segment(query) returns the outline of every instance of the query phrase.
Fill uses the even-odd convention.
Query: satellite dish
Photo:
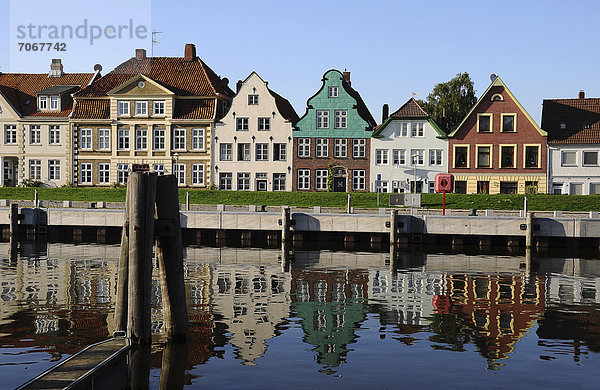
[[[492,73],[490,76],[491,83],[492,82],[494,82],[498,76],[496,74]]]
[[[93,69],[95,69],[93,70],[98,72],[103,70],[101,69],[103,69],[101,64],[95,64]]]

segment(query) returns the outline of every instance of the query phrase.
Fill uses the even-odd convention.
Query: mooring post
[[[190,196],[189,192],[190,191],[186,192],[186,211],[190,211]]]
[[[154,227],[155,205],[157,175],[153,173],[132,172],[128,179],[128,192],[132,191],[129,200],[129,263],[128,286],[128,310],[127,333],[134,343],[151,344],[151,300],[152,252],[154,241]]]
[[[533,213],[529,211],[526,215],[526,249],[531,249],[533,246]]]
[[[15,203],[11,204],[10,221],[10,226],[9,230],[10,236],[9,241],[10,239],[10,256],[12,261],[16,260],[17,254],[18,239],[19,215],[18,204]]]
[[[158,221],[157,255],[159,268],[163,308],[163,316],[166,333],[169,339],[175,342],[184,342],[189,328],[187,307],[184,278],[183,249],[180,220],[177,198],[178,190],[176,177],[172,175],[158,176],[156,198],[156,217]],[[189,192],[188,194],[188,206],[189,204]]]
[[[38,191],[36,188],[34,191],[34,208],[37,208],[38,206]]]
[[[188,350],[187,343],[177,344],[169,342],[165,346],[162,356],[162,361],[159,388],[162,389],[184,389]]]
[[[347,213],[350,214],[352,213],[351,198],[351,194],[349,193],[347,197]]]
[[[290,208],[287,206],[282,207],[281,224],[281,230],[282,228],[281,237],[281,241],[282,261],[285,263],[289,261],[289,256],[291,240],[290,238],[291,234],[290,229]]]
[[[121,241],[118,274],[117,291],[115,307],[114,328],[115,331],[127,331],[128,306],[128,289],[129,267],[129,240],[128,236],[129,222],[129,207],[131,191],[127,190],[126,194],[125,211],[121,237]]]
[[[397,214],[397,210],[392,210],[390,213],[390,235],[389,239],[390,245],[390,264],[393,269],[396,261],[397,255],[397,229],[396,224]]]

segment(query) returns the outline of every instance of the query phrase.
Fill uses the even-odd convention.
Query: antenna
[[[155,39],[156,35],[159,34],[164,33],[160,31],[152,31],[152,40],[151,53],[151,57],[154,57],[153,50],[154,52],[154,45],[156,44],[160,44],[160,42],[156,40]]]
[[[492,73],[490,76],[491,83],[492,82],[494,82],[498,76],[496,74]]]

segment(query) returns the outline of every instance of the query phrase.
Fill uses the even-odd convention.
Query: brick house
[[[546,133],[534,121],[500,78],[493,75],[491,84],[456,129],[449,136],[449,172],[454,175],[456,193],[523,194],[529,191],[546,192],[547,184],[547,148]]]
[[[194,44],[186,44],[184,57],[147,57],[145,49],[136,49],[136,56],[124,62],[93,84],[75,95],[76,102],[71,122],[74,136],[74,183],[80,186],[108,186],[114,183],[125,184],[130,170],[140,170],[176,174],[180,186],[203,188],[211,186],[211,146],[212,134],[215,124],[229,107],[233,92],[227,85],[228,81],[221,78],[198,57]]]
[[[299,120],[293,132],[293,190],[314,191],[334,191],[338,192],[355,191],[368,191],[369,175],[370,136],[376,123],[358,92],[351,87],[350,72],[331,69],[324,74],[321,87],[315,95],[308,99],[306,112]]]
[[[548,164],[548,170],[551,181],[549,185],[549,192],[561,194],[600,194],[600,98],[586,98],[584,91],[580,91],[577,99],[547,99],[543,101],[542,122],[542,127],[548,134],[548,151],[549,155]]]

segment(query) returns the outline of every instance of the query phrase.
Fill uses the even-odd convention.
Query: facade
[[[95,73],[80,73],[64,74],[61,59],[53,59],[49,73],[39,74],[0,73],[0,128],[2,132],[0,139],[0,186],[13,186],[30,183],[39,183],[45,186],[60,186],[70,183],[72,157],[71,146],[71,135],[69,131],[69,117],[73,108],[72,94],[87,86],[100,75],[99,70]]]
[[[292,130],[299,117],[287,100],[268,88],[268,84],[256,72],[252,72],[243,82],[239,81],[237,87],[237,93],[227,114],[216,126],[213,136],[213,174],[219,189],[224,190],[267,191],[292,191]]]
[[[547,149],[546,132],[539,127],[518,101],[500,78],[493,75],[491,84],[461,123],[449,136],[449,172],[454,175],[454,189],[456,193],[523,194],[529,191],[545,193],[547,186]]]
[[[590,194],[600,194],[600,161],[598,157],[600,150],[600,98],[585,98],[585,93],[581,91],[578,99],[549,99],[543,101],[542,128],[548,132],[549,174],[551,181],[547,189],[552,193],[585,195]]]
[[[370,166],[370,188],[372,192],[415,192],[415,184],[417,192],[435,192],[435,174],[447,172],[447,160],[448,144],[447,135],[419,105],[413,97],[386,119],[387,106],[384,106],[384,112],[383,123],[374,130],[371,141]]]
[[[337,70],[330,70],[324,73],[322,86],[317,93],[308,99],[306,112],[298,122],[293,132],[293,169],[294,175],[293,190],[312,191],[334,191],[338,192],[355,191],[368,191],[369,171],[370,136],[375,125],[375,121],[359,94],[351,87],[350,72],[341,72]]]
[[[211,186],[211,141],[215,123],[228,108],[233,94],[227,85],[227,79],[222,79],[197,56],[195,46],[187,43],[183,57],[147,57],[144,49],[136,49],[136,56],[119,65],[112,71],[75,95],[76,102],[71,122],[74,136],[74,183],[79,186],[106,186],[126,183],[129,172],[133,170],[150,171],[176,174],[180,186],[206,188]]]

